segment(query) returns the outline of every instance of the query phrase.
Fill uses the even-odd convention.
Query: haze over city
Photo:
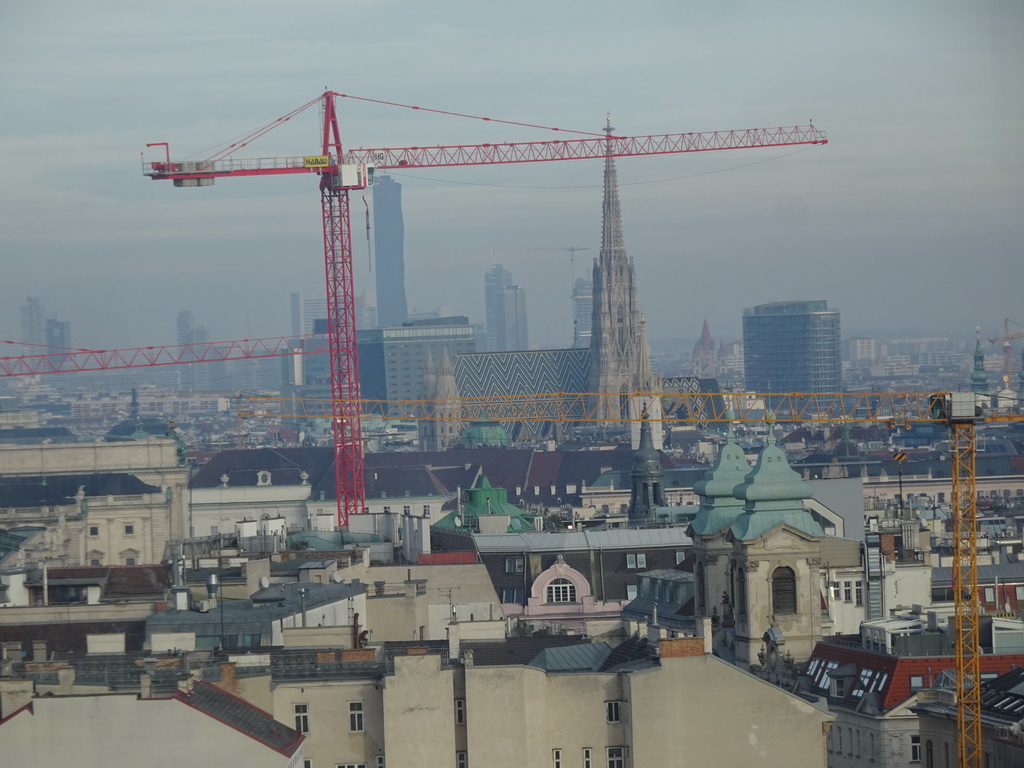
[[[828,146],[621,159],[618,164],[626,246],[636,262],[640,298],[651,337],[696,336],[705,317],[717,337],[738,336],[743,307],[775,300],[823,298],[842,313],[844,337],[860,329],[889,329],[935,335],[995,330],[1004,317],[1019,319],[1024,161],[1021,145],[1024,7],[1005,0],[979,3],[731,4],[728,10],[667,2],[486,5],[462,2],[204,3],[147,4],[6,2],[0,10],[0,90],[5,118],[0,126],[0,246],[6,273],[0,284],[0,338],[18,340],[18,305],[29,294],[74,326],[74,346],[109,347],[172,343],[176,312],[189,308],[217,339],[288,334],[288,293],[323,293],[319,205],[314,178],[231,179],[203,189],[178,189],[143,178],[138,156],[148,142],[170,141],[172,157],[196,159],[329,90],[366,97],[581,131],[600,131],[608,112],[619,136],[813,123],[828,133]],[[413,312],[442,307],[483,320],[483,272],[502,262],[528,293],[532,346],[568,346],[573,340],[568,298],[574,278],[585,276],[600,245],[601,162],[580,162],[402,171],[408,298]],[[467,120],[343,99],[342,137],[347,146],[401,146],[563,138],[548,131]],[[318,150],[317,115],[311,111],[238,153],[238,157],[306,154]],[[373,288],[358,196],[353,197],[358,292]],[[566,247],[588,248],[569,262]]]

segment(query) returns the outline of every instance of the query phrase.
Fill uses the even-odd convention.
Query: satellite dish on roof
[[[259,582],[261,588],[264,589],[268,588],[270,585],[270,581],[269,577],[264,575],[260,577]]]
[[[461,516],[457,516],[454,518],[454,522],[456,526],[457,527],[461,527],[463,522],[463,521]]]
[[[336,583],[340,583],[344,580],[341,572],[336,571],[331,574],[331,578],[332,582]]]

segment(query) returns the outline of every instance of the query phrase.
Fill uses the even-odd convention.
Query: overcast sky
[[[1016,0],[691,3],[678,0],[466,2],[440,0],[220,1],[3,0],[0,8],[0,339],[19,339],[18,307],[31,295],[72,326],[75,346],[110,347],[174,343],[175,313],[187,308],[219,339],[288,334],[288,295],[324,293],[318,194],[314,176],[219,180],[212,188],[180,189],[141,176],[140,153],[148,142],[169,141],[173,157],[202,159],[214,149],[314,98],[324,90],[577,130],[600,130],[608,111],[619,135],[635,135],[814,123],[829,134],[827,147],[746,150],[618,160],[624,228],[651,337],[696,337],[706,317],[716,339],[739,335],[743,307],[775,300],[824,298],[842,313],[843,336],[875,329],[932,335],[995,332],[1005,316],[1024,324],[1024,44],[1024,4]],[[408,299],[413,310],[442,307],[483,320],[483,272],[500,261],[526,289],[533,346],[568,346],[572,336],[569,296],[574,276],[584,276],[600,244],[601,162],[403,171]],[[342,100],[342,140],[350,147],[550,139],[543,131]],[[240,156],[316,154],[317,111],[311,109]],[[358,290],[373,289],[360,216],[354,219]],[[567,247],[591,248],[570,265]]]

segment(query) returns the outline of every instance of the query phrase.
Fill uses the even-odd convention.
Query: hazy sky
[[[324,292],[318,195],[315,176],[220,180],[210,189],[177,189],[141,176],[140,153],[148,142],[169,141],[174,157],[200,159],[216,148],[314,98],[324,90],[579,130],[599,130],[608,111],[620,136],[814,123],[829,134],[828,146],[621,159],[618,163],[626,245],[633,256],[651,337],[696,337],[706,316],[717,339],[738,335],[743,307],[775,300],[824,298],[842,313],[844,336],[863,329],[913,329],[932,335],[996,330],[1005,316],[1024,323],[1024,44],[1024,4],[1018,0],[859,2],[542,2],[359,1],[303,2],[3,0],[0,17],[0,339],[18,339],[18,306],[31,294],[72,325],[75,346],[109,347],[173,343],[175,314],[187,308],[220,339],[288,334],[288,294]],[[571,342],[569,246],[593,249],[576,255],[575,276],[583,276],[600,245],[601,162],[403,171],[409,308],[443,307],[483,320],[483,272],[500,261],[527,290],[531,342],[546,347]],[[344,100],[340,103],[344,143],[353,147],[545,139],[550,133]],[[317,113],[313,109],[239,156],[317,153]],[[373,289],[361,217],[354,218],[359,289]]]

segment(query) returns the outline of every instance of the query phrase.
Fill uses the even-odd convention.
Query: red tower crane
[[[349,199],[349,190],[370,187],[374,169],[441,167],[534,162],[713,151],[731,149],[826,144],[826,135],[812,125],[721,132],[687,133],[625,137],[608,135],[565,140],[441,146],[343,150],[336,108],[336,98],[358,98],[326,90],[324,94],[237,141],[204,161],[172,162],[167,142],[148,145],[165,147],[165,160],[143,163],[143,173],[155,180],[170,180],[180,187],[209,186],[216,178],[307,173],[318,174],[320,187],[328,313],[328,335],[333,402],[332,409],[339,524],[346,527],[349,516],[364,511],[363,468]],[[323,108],[322,139],[317,155],[240,160],[230,158],[238,150],[317,103]]]

